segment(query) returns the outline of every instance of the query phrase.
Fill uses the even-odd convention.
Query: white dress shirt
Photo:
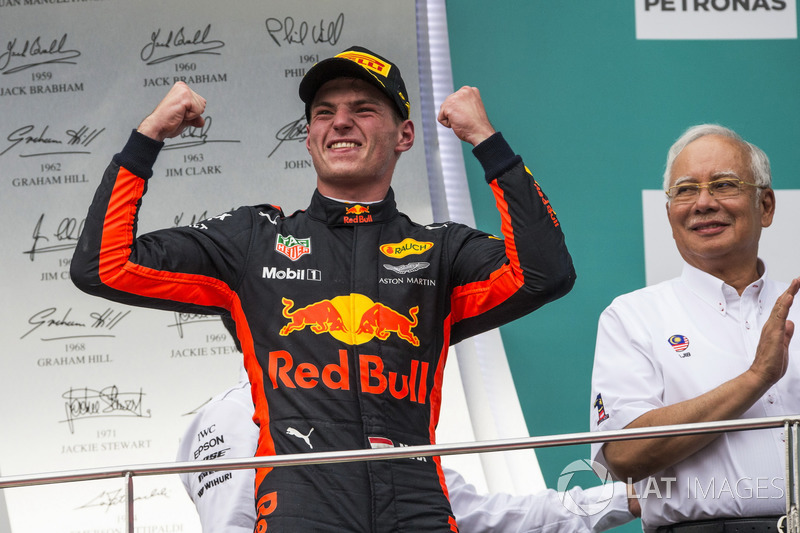
[[[593,431],[622,429],[647,411],[697,397],[746,371],[753,361],[762,328],[776,300],[787,286],[763,277],[746,288],[741,295],[718,279],[686,264],[681,277],[617,297],[600,317],[592,379],[591,408],[591,427]],[[785,443],[782,429],[732,432],[724,434],[692,456],[636,484],[636,490],[640,497],[644,530],[650,532],[660,525],[719,517],[740,517],[785,514]],[[800,413],[800,342],[796,339],[790,344],[789,367],[785,376],[772,387],[741,418],[756,418]],[[593,444],[591,457],[606,466],[600,444]],[[795,305],[788,316],[798,324],[800,305]]]

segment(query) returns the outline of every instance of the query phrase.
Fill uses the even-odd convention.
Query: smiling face
[[[758,244],[762,228],[771,225],[775,207],[774,194],[770,188],[762,190],[759,198],[756,187],[744,185],[738,196],[716,200],[704,187],[693,201],[686,203],[667,202],[667,213],[677,247],[681,255],[686,262],[725,281],[735,287],[748,284],[759,277],[757,266]],[[745,147],[733,139],[716,135],[707,135],[692,142],[684,148],[674,161],[671,173],[670,186],[680,183],[705,183],[725,177],[731,177],[752,183],[753,179],[748,152]]]
[[[317,173],[317,187],[323,195],[345,200],[358,201],[374,201],[383,199],[389,188],[396,163],[401,153],[411,148],[414,138],[413,122],[399,120],[392,102],[379,90],[365,81],[349,78],[337,78],[326,83],[318,90],[310,107],[310,119],[306,144]]]

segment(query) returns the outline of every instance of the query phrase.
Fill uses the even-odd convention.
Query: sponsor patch
[[[263,267],[262,272],[262,278],[268,279],[287,280],[310,281],[322,281],[322,271],[315,269],[294,269],[290,268],[280,269],[276,267]]]
[[[345,214],[356,215],[368,214],[370,211],[369,207],[357,204],[353,206],[345,209]]]
[[[268,380],[274,390],[281,388],[296,389],[310,389],[322,387],[332,390],[349,391],[356,386],[362,394],[384,395],[396,399],[422,404],[426,404],[428,397],[428,383],[430,371],[430,363],[414,359],[404,361],[402,366],[408,371],[390,370],[382,356],[363,353],[359,353],[355,368],[351,368],[347,350],[339,349],[338,360],[332,360],[323,365],[319,358],[319,354],[314,354],[314,361],[297,362],[290,352],[283,350],[269,352],[267,371]],[[287,428],[286,434],[304,440],[312,435],[310,431],[304,434],[293,428]],[[372,447],[388,447],[392,444],[390,440],[386,439],[383,446]],[[395,446],[403,446],[399,442]]]
[[[388,243],[380,246],[380,251],[388,257],[395,258],[402,258],[410,255],[421,254],[431,249],[435,244],[431,242],[421,242],[410,238],[406,238],[401,243]]]
[[[387,77],[391,69],[391,65],[370,54],[356,51],[347,51],[334,56],[351,60],[383,77]]]
[[[288,298],[281,299],[284,306],[282,314],[289,321],[280,329],[280,335],[286,336],[307,327],[315,334],[328,333],[338,340],[350,345],[359,345],[376,338],[384,342],[393,334],[416,347],[420,345],[419,339],[412,331],[418,324],[419,306],[411,307],[406,314],[395,310],[379,302],[375,302],[362,294],[354,294],[318,301],[302,307],[296,306],[294,301]]]
[[[402,265],[396,265],[384,264],[383,267],[388,270],[389,270],[398,274],[407,274],[422,270],[429,267],[431,263],[425,262],[413,262]]]
[[[310,237],[299,239],[291,235],[284,236],[278,233],[275,247],[276,251],[294,261],[307,254],[311,254],[311,242]]]

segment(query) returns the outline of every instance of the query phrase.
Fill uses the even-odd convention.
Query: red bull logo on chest
[[[429,363],[415,359],[405,362],[407,373],[387,370],[383,357],[376,355],[358,354],[357,384],[358,390],[365,394],[381,395],[388,394],[396,399],[425,404],[427,400]],[[351,383],[351,371],[347,350],[339,350],[339,358],[324,365],[306,362],[296,364],[291,353],[283,350],[269,352],[268,369],[269,381],[274,389],[282,388],[297,389],[311,389],[322,386],[332,390],[348,391],[355,385]]]
[[[349,345],[361,345],[377,337],[380,341],[387,341],[392,334],[416,347],[420,345],[420,340],[412,331],[418,324],[419,307],[415,306],[409,309],[407,313],[397,311],[379,302],[374,302],[366,296],[359,294],[350,294],[320,301],[298,308],[290,298],[282,298],[283,308],[282,315],[289,320],[280,330],[280,335],[285,336],[303,330],[307,327],[315,334],[328,333],[338,340]]]

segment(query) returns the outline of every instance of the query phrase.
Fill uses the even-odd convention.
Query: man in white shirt
[[[799,309],[790,309],[800,281],[795,278],[789,286],[767,279],[767,268],[757,255],[761,230],[771,224],[776,207],[767,155],[729,129],[714,125],[701,125],[688,129],[670,149],[664,176],[667,214],[677,247],[685,263],[681,277],[617,297],[600,317],[593,372],[591,400],[591,428],[596,431],[784,415],[800,413],[800,347],[790,343]],[[592,445],[592,456],[622,480],[636,480],[645,532],[679,532],[776,531],[776,523],[785,510],[784,436],[781,429],[612,442]]]

